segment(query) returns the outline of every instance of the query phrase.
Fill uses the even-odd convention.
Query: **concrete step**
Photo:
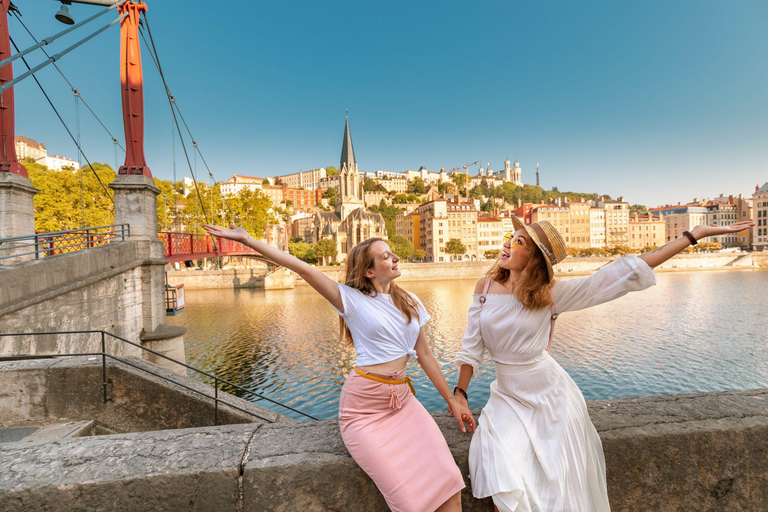
[[[0,443],[27,443],[32,442],[43,443],[61,439],[87,436],[92,435],[95,425],[93,421],[73,421],[69,422],[46,424],[27,424],[21,425],[0,427]]]

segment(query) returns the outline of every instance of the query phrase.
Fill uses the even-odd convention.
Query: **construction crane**
[[[467,185],[469,182],[469,167],[471,167],[479,164],[479,161],[475,161],[471,163],[467,163],[462,166],[450,169],[449,173],[451,173],[457,171],[461,171],[463,168],[467,177]]]

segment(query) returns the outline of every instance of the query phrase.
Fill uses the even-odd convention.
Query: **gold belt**
[[[412,383],[412,379],[408,376],[402,379],[388,379],[368,374],[361,370],[357,367],[353,368],[357,374],[367,379],[378,382],[392,385],[403,384],[407,383],[410,389],[414,396],[416,395],[415,389]]]

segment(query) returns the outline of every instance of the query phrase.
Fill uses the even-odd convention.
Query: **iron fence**
[[[105,245],[116,239],[124,242],[130,235],[130,227],[127,223],[114,225],[93,227],[65,231],[38,233],[30,235],[0,238],[0,260],[34,255],[34,260],[92,248]]]
[[[94,356],[102,356],[102,390],[104,403],[108,403],[107,382],[107,358],[117,361],[150,374],[214,401],[214,425],[218,425],[219,409],[220,403],[239,411],[267,422],[274,423],[274,421],[220,399],[219,392],[223,384],[242,393],[271,403],[313,420],[317,420],[318,418],[265,396],[232,383],[213,374],[196,368],[109,332],[101,330],[84,330],[80,331],[64,331],[21,333],[0,333],[0,337],[22,337],[52,335],[100,334],[101,352],[94,352],[63,354],[0,356],[0,362],[7,361],[46,359],[59,357]],[[144,367],[135,364],[121,357],[107,353],[106,348],[107,337],[138,348],[159,357],[172,362],[206,377],[213,382],[214,391],[213,396]]]

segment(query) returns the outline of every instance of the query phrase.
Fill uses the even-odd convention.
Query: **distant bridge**
[[[164,258],[170,263],[225,256],[248,256],[260,259],[273,265],[271,261],[265,258],[259,253],[242,243],[205,234],[197,234],[181,232],[172,232],[162,231],[157,233],[164,246]]]

